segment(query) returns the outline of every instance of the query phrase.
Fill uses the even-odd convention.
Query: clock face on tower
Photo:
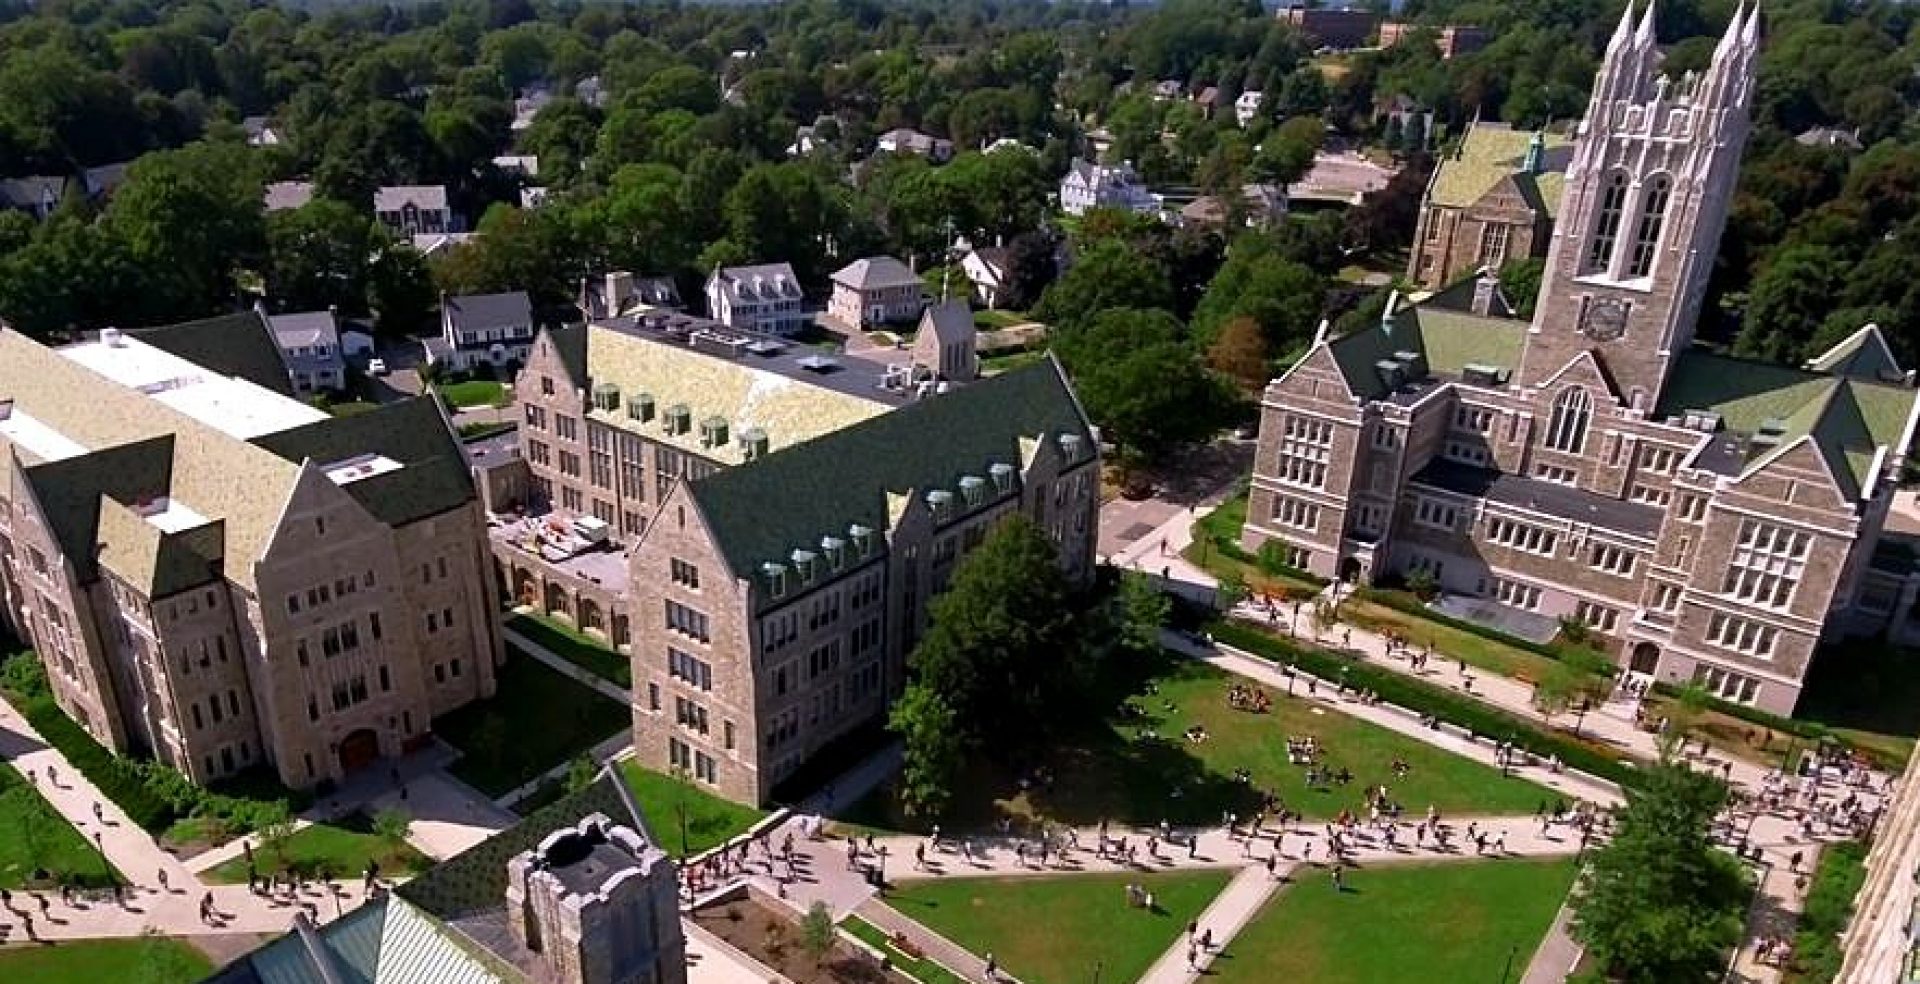
[[[1625,335],[1630,304],[1626,301],[1610,298],[1598,298],[1590,301],[1583,311],[1579,331],[1595,341],[1607,342],[1616,340]]]

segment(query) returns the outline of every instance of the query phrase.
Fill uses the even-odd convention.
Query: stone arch
[[[600,605],[591,598],[583,596],[578,600],[577,606],[576,621],[578,628],[584,631],[605,631]]]
[[[1349,584],[1358,582],[1364,574],[1363,566],[1359,558],[1350,556],[1342,559],[1339,564],[1338,573],[1338,579]]]
[[[572,615],[572,605],[564,586],[556,582],[548,582],[545,589],[544,608],[549,614]]]
[[[1641,641],[1632,648],[1628,669],[1637,674],[1654,675],[1658,669],[1660,658],[1660,649],[1657,644],[1647,641]]]
[[[631,645],[631,634],[629,616],[617,612],[611,619],[611,641],[616,647]]]
[[[517,604],[530,606],[539,603],[541,590],[538,580],[530,570],[516,567],[513,572],[513,598]]]

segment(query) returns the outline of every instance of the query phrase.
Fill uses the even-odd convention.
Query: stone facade
[[[552,832],[535,848],[508,861],[507,897],[508,927],[516,943],[530,954],[538,969],[532,978],[562,984],[683,984],[687,979],[685,941],[679,917],[677,872],[668,856],[630,827],[616,824],[600,813],[583,818],[575,827]]]
[[[202,783],[265,765],[290,787],[309,787],[420,745],[436,716],[491,692],[501,649],[485,553],[484,520],[449,424],[431,400],[394,404],[361,420],[333,419],[255,383],[210,374],[161,348],[170,342],[92,342],[57,351],[0,331],[0,443],[8,459],[0,476],[0,587],[6,623],[41,652],[56,701],[89,733],[114,751],[151,756]],[[151,364],[175,381],[180,411],[112,374]],[[198,410],[190,400],[198,387],[222,388],[219,417]],[[277,419],[259,434],[253,416]]]
[[[1407,273],[1410,280],[1427,289],[1440,289],[1484,268],[1497,271],[1508,262],[1546,255],[1561,195],[1569,148],[1562,135],[1516,131],[1501,124],[1471,123],[1457,150],[1438,163],[1424,196]]]
[[[1245,538],[1249,550],[1276,542],[1299,567],[1350,580],[1428,572],[1446,594],[1474,596],[1550,633],[1555,619],[1578,618],[1606,638],[1623,667],[1667,681],[1699,680],[1718,696],[1780,712],[1792,711],[1817,642],[1851,623],[1828,615],[1850,610],[1867,575],[1915,419],[1915,394],[1876,331],[1868,327],[1804,369],[1749,363],[1687,349],[1735,177],[1758,42],[1757,18],[1736,19],[1702,77],[1658,78],[1650,13],[1635,26],[1629,15],[1613,38],[1567,173],[1567,205],[1554,237],[1533,322],[1512,320],[1491,278],[1464,282],[1415,306],[1392,301],[1378,328],[1320,342],[1266,391]]]
[[[494,538],[496,562],[516,601],[569,618],[632,655],[636,758],[651,769],[680,771],[730,799],[759,804],[827,744],[877,721],[904,684],[905,655],[924,629],[928,602],[943,587],[958,557],[981,541],[992,524],[1017,511],[1035,519],[1059,544],[1062,567],[1078,580],[1093,573],[1098,457],[1089,426],[1053,362],[973,383],[972,324],[922,332],[946,340],[925,361],[889,366],[844,356],[827,376],[806,356],[759,338],[760,354],[738,355],[694,339],[706,322],[683,318],[605,323],[543,334],[515,388],[523,412],[522,456],[501,466],[527,469],[531,519]],[[557,559],[578,519],[611,515],[612,541]],[[702,436],[676,429],[669,414],[685,400],[686,418],[707,421]],[[595,440],[609,449],[601,466],[593,458]]]

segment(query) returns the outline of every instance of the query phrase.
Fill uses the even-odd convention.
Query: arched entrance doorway
[[[339,756],[342,773],[352,773],[376,761],[380,756],[378,737],[372,729],[360,729],[348,734],[339,744]]]
[[[1632,672],[1650,676],[1655,674],[1658,668],[1660,653],[1659,647],[1653,643],[1644,641],[1635,645],[1632,651],[1629,668]]]
[[[1350,584],[1358,581],[1362,575],[1363,569],[1360,560],[1355,557],[1346,557],[1340,561],[1338,572],[1338,579]]]

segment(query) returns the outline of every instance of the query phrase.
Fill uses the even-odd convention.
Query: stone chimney
[[[514,938],[534,956],[540,979],[564,984],[686,984],[685,942],[679,919],[677,870],[666,854],[628,826],[614,824],[605,814],[595,813],[546,837],[538,846],[509,860],[506,898],[509,926]]]
[[[619,315],[628,299],[632,296],[634,288],[634,278],[631,272],[617,271],[605,274],[605,287],[604,300],[607,316],[611,317]]]

